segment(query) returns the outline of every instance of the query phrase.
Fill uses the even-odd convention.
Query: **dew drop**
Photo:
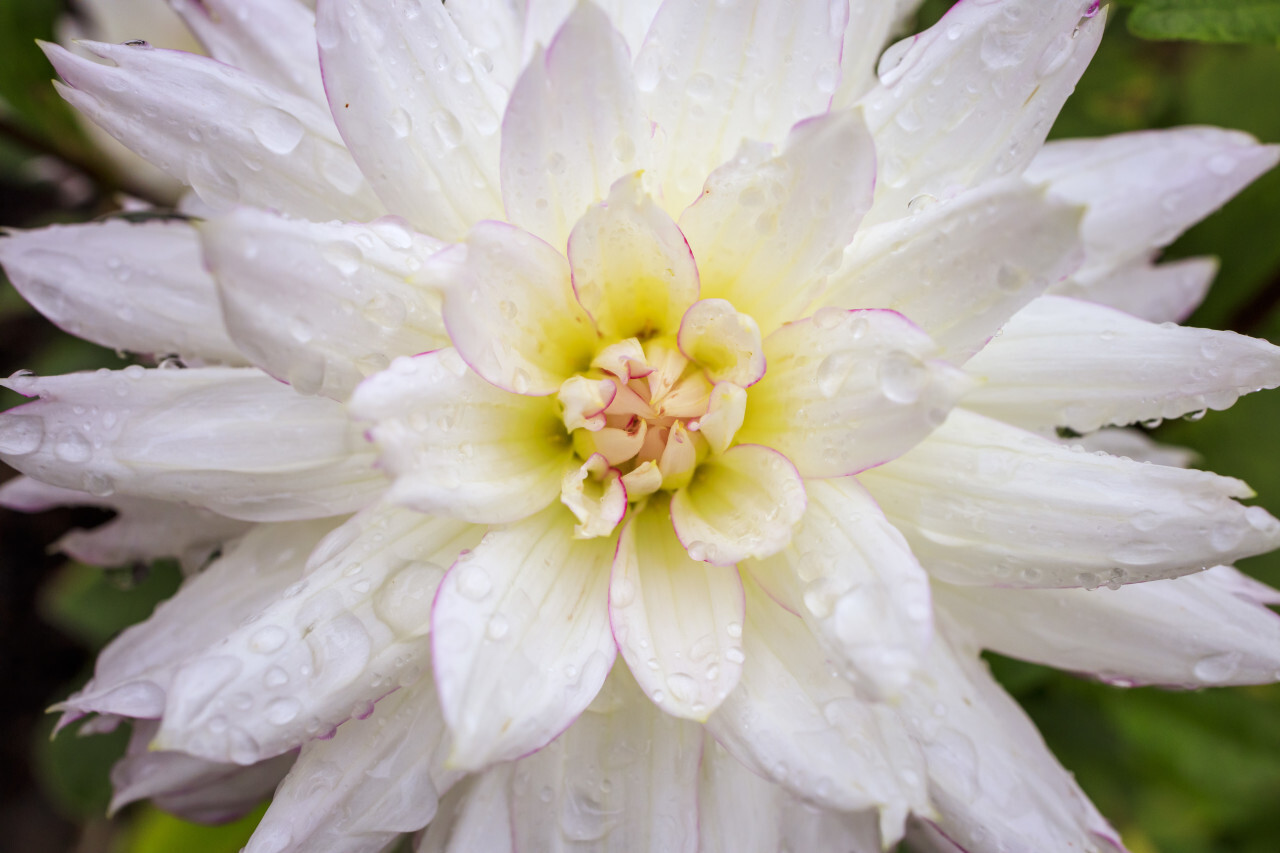
[[[278,155],[288,155],[296,149],[304,136],[304,128],[297,118],[272,106],[257,111],[249,118],[249,125],[254,135],[265,148]]]

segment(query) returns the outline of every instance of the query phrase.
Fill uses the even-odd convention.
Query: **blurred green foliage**
[[[1047,741],[1124,836],[1134,853],[1273,853],[1280,841],[1280,689],[1273,687],[1172,694],[1152,689],[1121,690],[1021,662],[991,656],[994,672],[1033,716]],[[1268,142],[1280,142],[1280,112],[1274,103],[1280,88],[1280,0],[1123,0],[1109,10],[1112,20],[1097,56],[1053,129],[1055,137],[1092,136],[1147,128],[1199,123],[1241,128]],[[32,40],[50,37],[63,0],[0,0],[0,129],[0,187],[10,193],[38,191],[40,181],[30,170],[34,157],[54,155],[86,172],[104,196],[114,188],[68,111],[47,84],[52,73]],[[1222,259],[1217,284],[1190,324],[1235,330],[1280,342],[1280,171],[1267,175],[1169,249],[1167,258],[1211,254]],[[1207,468],[1243,478],[1260,492],[1259,502],[1280,515],[1280,392],[1254,395],[1197,423],[1171,422],[1157,430],[1158,439],[1195,448]],[[46,619],[93,650],[146,614],[177,587],[180,577],[174,565],[159,565],[127,591],[120,582],[131,578],[71,564],[50,581],[40,607]],[[48,738],[51,717],[32,746],[39,775],[56,807],[75,820],[101,823],[109,793],[107,773],[126,745],[127,728],[106,736]],[[262,810],[224,827],[196,827],[144,805],[126,811],[112,842],[111,853],[232,853],[246,841]],[[45,374],[120,363],[116,355],[65,336],[51,337],[24,366]],[[1280,586],[1280,554],[1247,560],[1241,568]],[[30,312],[8,285],[0,285],[0,322]],[[950,4],[944,0],[927,0],[921,11],[922,23],[937,20]],[[67,215],[51,208],[38,210],[28,225]],[[1140,37],[1253,44],[1212,44],[1145,40]]]

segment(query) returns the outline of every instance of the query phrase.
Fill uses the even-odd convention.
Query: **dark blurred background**
[[[95,570],[47,553],[49,546],[71,527],[96,525],[108,516],[93,510],[65,510],[30,516],[0,511],[0,835],[0,849],[24,853],[233,853],[244,843],[257,817],[213,829],[186,824],[145,805],[106,819],[109,766],[123,750],[126,732],[83,738],[70,731],[50,742],[53,718],[43,710],[87,679],[95,650],[175,590],[180,576],[173,565]],[[1133,853],[1274,853],[1280,845],[1280,686],[1183,693],[1117,689],[1015,661],[992,659],[993,669],[1039,724],[1050,746],[1121,832]],[[1093,136],[1151,127],[1200,123],[1241,128],[1268,142],[1280,142],[1280,54],[1272,27],[1280,31],[1280,0],[1130,0],[1113,9],[1099,53],[1055,126],[1054,137]],[[48,84],[52,71],[34,45],[35,38],[54,39],[56,21],[67,21],[68,0],[0,0],[0,226],[26,228],[62,221],[83,221],[116,209],[120,192],[161,201],[166,191],[103,158]],[[1222,261],[1216,286],[1189,324],[1228,329],[1280,342],[1280,175],[1267,175],[1169,249],[1167,257],[1212,254]],[[1259,493],[1258,502],[1280,515],[1280,393],[1260,393],[1196,422],[1171,422],[1154,429],[1157,439],[1196,449],[1203,467],[1247,480]],[[0,277],[0,374],[27,368],[43,374],[124,364],[119,355],[64,335],[32,311]],[[1209,27],[1161,11],[1216,7],[1238,12]],[[1249,559],[1240,568],[1274,585],[1280,585],[1280,555]],[[938,19],[949,3],[927,0],[919,15],[922,25]],[[1131,28],[1146,36],[1196,36],[1203,41],[1156,41],[1136,37]],[[1,391],[0,408],[16,404],[17,396]],[[82,10],[81,31],[93,26]],[[130,0],[135,7],[164,0]]]

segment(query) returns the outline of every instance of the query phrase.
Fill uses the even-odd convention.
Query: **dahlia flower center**
[[[745,417],[746,386],[758,380],[765,370],[758,328],[752,319],[736,312],[726,301],[715,299],[696,302],[684,312],[678,335],[658,334],[643,341],[633,336],[602,347],[591,361],[590,369],[563,382],[559,392],[564,422],[582,466],[564,476],[561,500],[580,518],[580,535],[606,535],[626,511],[626,506],[661,491],[676,491],[689,485],[700,462],[729,448]]]

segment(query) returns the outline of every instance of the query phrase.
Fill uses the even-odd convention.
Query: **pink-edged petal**
[[[745,5],[696,0],[689,2],[665,2],[659,10],[636,58],[636,76],[648,114],[657,125],[656,173],[661,177],[667,209],[678,210],[696,198],[707,175],[735,152],[743,138],[779,143],[796,121],[826,111],[839,81],[840,53],[848,12],[823,0],[748,0]]]
[[[601,853],[630,853],[647,850],[668,853],[696,853],[698,814],[697,781],[703,734],[697,725],[663,713],[644,698],[625,666],[616,666],[597,698],[565,733],[535,754],[516,763],[511,793],[512,830],[522,850],[560,850],[564,841],[578,843],[566,849],[587,849]]]
[[[1048,183],[1051,192],[1062,199],[1088,207],[1082,227],[1087,259],[1077,278],[1089,283],[1135,258],[1148,256],[1152,250],[1169,244],[1188,227],[1211,213],[1280,160],[1280,146],[1265,146],[1246,133],[1209,127],[1183,127],[1113,135],[1106,138],[1057,141],[1047,144],[1025,172],[1029,180]]]
[[[1280,347],[1232,332],[1150,323],[1111,308],[1064,297],[1047,295],[1031,303],[1006,324],[1001,334],[967,364],[965,369],[981,381],[965,399],[965,407],[1012,424],[1035,430],[1063,426],[1084,434],[1105,426],[1176,417],[1196,411],[1228,409],[1242,395],[1280,385]]]
[[[1001,0],[996,3],[957,3],[933,28],[888,48],[877,67],[880,84],[861,100],[880,155],[876,202],[867,218],[877,223],[907,215],[909,202],[923,195],[941,199],[993,178],[1022,171],[1039,150],[1057,114],[1094,53],[1102,35],[1107,9],[1098,14],[1096,0],[1065,0],[1048,4],[1037,0]]]
[[[229,627],[239,624],[260,612],[301,577],[307,554],[316,543],[336,526],[334,520],[259,525],[225,549],[224,554],[203,571],[190,578],[173,598],[159,605],[149,619],[125,630],[102,651],[96,662],[93,679],[59,706],[71,719],[92,712],[153,719],[162,715],[175,670],[224,637]]]
[[[111,64],[102,64],[76,56],[55,45],[42,45],[66,85],[55,84],[65,99],[130,148],[183,183],[192,186],[204,202],[222,211],[238,204],[265,207],[318,220],[335,218],[372,219],[385,212],[341,141],[327,110],[304,97],[279,89],[248,74],[202,56],[141,46],[83,42],[83,46]]]
[[[1133,583],[1183,575],[1280,546],[1280,524],[1259,506],[1245,507],[1233,500],[1254,494],[1243,482],[1202,471],[1151,465],[1074,448],[958,408],[943,426],[901,458],[858,476],[931,574],[950,583],[989,586],[1066,588]]]
[[[575,298],[569,266],[563,255],[535,236],[505,223],[485,222],[474,228],[466,243],[465,255],[445,295],[443,316],[453,344],[472,369],[493,384],[518,394],[545,395],[555,393],[566,378],[587,369],[596,352],[597,334],[591,318]]]
[[[511,820],[510,791],[514,764],[498,764],[455,785],[440,802],[437,814],[419,838],[414,848],[414,853],[515,853]]]
[[[846,308],[885,308],[899,311],[929,334],[947,359],[959,364],[983,346],[1014,313],[1077,269],[1083,257],[1079,231],[1083,207],[1048,197],[1046,191],[1019,179],[993,181],[937,203],[925,204],[910,216],[861,231],[845,253],[841,268],[832,277],[818,304]]]
[[[439,707],[430,673],[380,700],[365,716],[342,723],[332,738],[305,743],[293,767],[273,796],[270,806],[245,847],[243,853],[309,853],[326,849],[348,853],[378,853],[402,833],[420,830],[435,817],[440,792],[447,789],[457,776],[442,769],[447,733]]]
[[[380,464],[394,477],[389,498],[417,509],[485,523],[505,523],[531,515],[555,500],[560,491],[564,473],[573,467],[573,452],[554,399],[522,396],[493,387],[470,370],[454,350],[449,349],[396,360],[389,369],[371,377],[358,387],[349,406],[356,417],[372,422],[369,433],[381,451]]]
[[[928,578],[898,530],[890,524],[868,493],[851,477],[807,482],[808,509],[789,546],[772,557],[743,565],[772,593],[777,589],[785,600],[800,603],[799,611],[821,645],[860,691],[872,698],[894,697],[911,681],[932,636],[931,603]]]
[[[964,629],[948,627],[931,647],[927,670],[902,699],[899,717],[924,755],[932,809],[917,814],[937,814],[934,819],[943,833],[963,850],[1073,850],[1118,853],[1124,849],[1114,831],[1098,813],[1071,776],[1049,752],[1034,724],[991,676],[976,649],[957,642]]]
[[[875,179],[875,151],[860,109],[827,114],[795,125],[778,154],[769,147],[745,142],[737,157],[714,171],[696,202],[681,214],[679,222],[698,261],[704,298],[726,298],[740,311],[752,315],[766,333],[801,315],[822,289],[825,275],[835,269],[870,203]]]
[[[638,52],[657,12],[662,4],[662,0],[592,0],[593,4],[605,12],[613,25],[624,38],[632,56]],[[526,62],[538,45],[545,46],[550,45],[556,33],[578,4],[578,0],[525,0],[524,58]]]
[[[766,557],[778,552],[790,541],[794,527],[804,513],[806,502],[804,484],[792,463],[777,451],[759,445],[739,444],[718,456],[707,459],[699,465],[691,483],[673,495],[670,511],[675,532],[693,560],[721,566],[734,564],[749,557]]]
[[[229,333],[253,363],[305,394],[317,393],[344,401],[362,378],[387,366],[391,358],[436,349],[449,343],[440,314],[440,297],[423,272],[442,243],[411,231],[403,221],[389,218],[368,224],[321,224],[287,218],[251,208],[238,208],[228,215],[211,219],[199,226],[206,262],[214,274]]]
[[[772,447],[786,455],[804,477],[841,476],[861,471],[896,457],[932,432],[971,383],[961,371],[936,358],[937,348],[925,333],[897,312],[880,310],[850,311],[824,307],[812,318],[785,325],[764,340],[768,369],[763,379],[748,392],[746,416],[737,440]]]
[[[389,210],[404,217],[426,233],[445,240],[459,240],[477,220],[500,217],[502,209],[498,186],[499,125],[507,96],[472,49],[443,4],[429,0],[409,0],[390,8],[381,0],[321,0],[317,5],[317,37],[329,106],[351,154]]]
[[[170,0],[170,4],[213,58],[324,105],[326,101],[316,48],[315,16],[308,4],[294,0]]]
[[[908,812],[928,810],[922,759],[887,704],[866,702],[857,697],[853,687],[826,664],[825,655],[802,620],[780,609],[754,581],[744,577],[747,601],[743,646],[746,659],[739,687],[707,722],[707,731],[741,763],[815,805],[846,811],[880,809],[880,825],[886,844],[899,840]]]
[[[744,661],[741,647],[743,604],[741,583],[735,568],[694,562],[674,534],[666,507],[656,501],[631,518],[621,533],[609,588],[610,617],[619,650],[641,688],[667,714],[702,721],[715,710],[736,685]]]
[[[0,486],[0,506],[26,512],[40,512],[60,506],[96,506],[115,511],[114,519],[91,529],[74,529],[63,535],[52,547],[77,560],[96,566],[113,567],[149,562],[164,557],[178,558],[185,574],[192,574],[204,566],[209,556],[225,543],[247,532],[250,523],[225,517],[201,508],[171,502],[113,496],[102,497],[46,484],[28,477],[16,477]]]
[[[650,130],[640,106],[626,45],[604,12],[592,3],[578,3],[544,53],[533,56],[512,93],[503,123],[501,164],[502,190],[508,219],[558,247],[563,246],[574,224],[590,205],[605,198],[616,179],[647,166]]]
[[[161,726],[154,742],[156,748],[181,750],[213,760],[249,764],[328,734],[351,717],[367,716],[374,702],[398,689],[417,682],[428,664],[431,603],[448,564],[482,537],[484,529],[451,519],[435,518],[394,506],[377,503],[331,533],[310,553],[306,575],[244,621],[224,624],[222,638],[182,661],[168,689]]]
[[[679,326],[678,343],[681,350],[688,358],[703,368],[710,380],[717,383],[726,382],[744,388],[753,385],[764,375],[766,368],[765,354],[759,327],[750,315],[737,312],[730,303],[722,299],[706,299],[695,303],[686,311]]]
[[[132,733],[126,754],[112,766],[110,775],[113,792],[108,814],[114,814],[126,805],[147,798],[161,809],[189,821],[208,824],[219,824],[238,819],[269,798],[298,756],[290,752],[247,767],[234,764],[213,762],[180,752],[154,751],[148,748],[158,723],[150,720],[134,720]]]
[[[875,810],[849,813],[813,805],[750,770],[712,739],[704,742],[699,784],[699,824],[701,853],[776,853],[780,850],[809,851],[840,851],[844,853],[883,853]]]
[[[1004,654],[1076,672],[1092,674],[1108,683],[1129,686],[1153,684],[1189,688],[1228,684],[1260,684],[1280,680],[1280,618],[1265,605],[1275,600],[1275,591],[1265,587],[1256,593],[1247,577],[1228,567],[1217,567],[1195,575],[1126,586],[1116,590],[1019,590],[938,585],[938,605],[963,623],[980,645]]]
[[[256,370],[235,368],[146,369],[136,365],[124,369],[48,377],[16,376],[0,384],[38,400],[0,414],[0,457],[18,470],[50,484],[103,496],[112,494],[186,502],[241,520],[270,521],[330,516],[353,512],[385,489],[385,477],[373,467],[374,455],[340,404],[327,399],[304,397]]]
[[[699,295],[699,272],[690,249],[676,223],[643,191],[638,174],[622,178],[613,185],[605,202],[588,208],[569,236],[568,251],[575,293],[583,307],[591,314],[603,335],[621,339],[674,335],[678,331],[682,316]]]
[[[573,539],[573,515],[557,504],[523,521],[491,530],[477,548],[456,561],[442,584],[433,611],[435,673],[442,705],[454,740],[449,766],[472,771],[495,761],[512,759],[544,746],[580,714],[597,693],[617,655],[610,631],[607,604],[608,568],[614,548],[611,538]]]
[[[1049,293],[1085,300],[1109,306],[1155,323],[1184,322],[1202,302],[1219,267],[1217,259],[1212,257],[1198,257],[1157,264],[1147,257],[1140,257],[1115,268],[1093,280],[1085,282],[1069,279],[1049,288]]]
[[[77,225],[57,225],[38,230],[7,233],[0,241],[0,261],[10,282],[28,302],[63,330],[110,348],[160,356],[173,355],[241,365],[246,361],[225,331],[214,282],[202,266],[198,236],[190,224],[179,219],[161,219],[135,223],[122,218]]]

